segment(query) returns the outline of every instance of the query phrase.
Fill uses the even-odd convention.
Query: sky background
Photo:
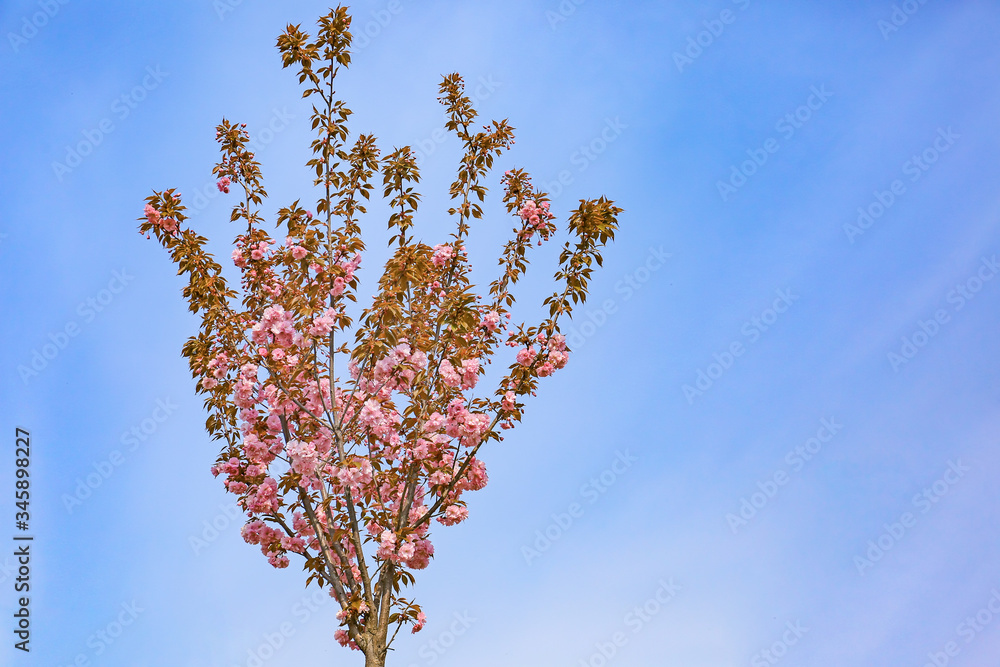
[[[353,4],[357,49],[338,91],[354,111],[352,130],[377,134],[383,152],[408,143],[418,149],[423,174],[419,232],[433,245],[449,233],[446,193],[459,159],[458,139],[434,140],[444,121],[436,90],[442,74],[461,72],[483,118],[509,118],[518,143],[496,166],[527,168],[562,220],[579,199],[607,195],[624,208],[619,235],[570,331],[571,364],[542,385],[521,426],[484,454],[492,482],[470,498],[470,520],[435,532],[437,554],[415,589],[430,621],[422,633],[399,639],[389,665],[748,666],[994,664],[1000,654],[1000,618],[987,608],[1000,584],[998,350],[1000,280],[992,280],[1000,247],[1000,86],[1000,4],[988,2],[622,2],[371,2]],[[136,233],[144,197],[176,186],[221,259],[235,233],[210,171],[218,156],[213,127],[224,117],[248,124],[270,196],[264,212],[315,196],[307,169],[310,112],[273,44],[288,21],[310,31],[327,4],[233,0],[157,3],[17,0],[0,3],[0,256],[3,288],[1,517],[0,540],[12,545],[15,426],[32,436],[32,653],[12,650],[13,546],[0,547],[0,663],[13,665],[210,666],[360,665],[363,658],[336,645],[333,602],[304,588],[300,570],[277,571],[240,538],[230,499],[208,471],[217,454],[180,347],[198,326],[181,297],[183,284],[160,246]],[[489,281],[509,223],[494,198],[469,247],[480,285]],[[539,252],[523,284],[519,313],[532,318],[551,286],[557,243]],[[360,276],[373,282],[385,257],[386,218],[376,208],[364,222],[369,249]],[[859,206],[876,214],[858,228]]]

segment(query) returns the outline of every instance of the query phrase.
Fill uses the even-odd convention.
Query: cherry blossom
[[[145,205],[139,231],[157,238],[189,281],[183,292],[202,327],[182,348],[208,411],[207,431],[223,445],[211,470],[247,515],[241,534],[275,569],[301,562],[308,584],[325,588],[338,604],[337,643],[364,653],[369,667],[381,667],[397,631],[408,623],[414,633],[425,627],[427,617],[406,589],[436,555],[432,532],[470,520],[469,493],[486,488],[489,478],[480,449],[499,440],[523,418],[526,398],[535,395],[541,381],[567,365],[569,352],[559,327],[585,299],[593,267],[601,264],[600,250],[613,239],[621,209],[605,198],[582,200],[567,220],[568,239],[560,251],[553,292],[542,304],[545,317],[533,324],[512,320],[513,290],[526,273],[528,251],[557,232],[547,193],[537,190],[523,169],[509,169],[501,179],[503,202],[514,227],[499,256],[499,275],[488,285],[476,288],[466,241],[484,216],[485,182],[493,164],[513,143],[513,131],[504,120],[475,129],[476,113],[457,73],[444,77],[439,98],[464,152],[456,181],[451,186],[453,231],[439,244],[424,243],[413,231],[417,219],[419,170],[412,152],[404,147],[382,156],[371,135],[351,137],[346,124],[351,111],[330,95],[333,77],[350,64],[350,16],[341,7],[324,16],[315,40],[291,24],[277,41],[285,67],[294,67],[314,100],[312,126],[318,135],[309,164],[320,194],[312,211],[296,202],[277,211],[278,241],[270,235],[261,209],[267,196],[245,125],[224,121],[216,128],[222,156],[214,171],[222,193],[232,186],[243,190],[229,217],[236,229],[231,259],[240,280],[231,286],[229,276],[206,249],[207,240],[185,226],[185,208],[174,189],[153,193]],[[377,179],[389,208],[390,251],[382,272],[362,288],[363,220]]]

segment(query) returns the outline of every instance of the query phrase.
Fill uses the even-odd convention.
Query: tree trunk
[[[366,658],[365,667],[385,667],[387,651],[388,627],[386,626],[375,630],[376,635],[367,637],[369,650],[365,654]]]

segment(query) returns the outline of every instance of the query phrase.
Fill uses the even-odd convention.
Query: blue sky
[[[372,2],[353,5],[356,25],[370,30],[339,90],[354,111],[352,129],[377,134],[382,150],[409,143],[422,151],[421,231],[434,244],[448,233],[446,192],[459,156],[457,140],[434,140],[443,115],[435,99],[441,74],[462,72],[483,118],[509,118],[518,142],[497,166],[525,166],[551,192],[561,220],[580,198],[605,194],[625,208],[618,237],[574,325],[575,351],[566,370],[546,381],[519,429],[485,454],[492,482],[471,498],[468,522],[436,533],[437,554],[415,589],[430,619],[424,632],[401,640],[389,663],[401,666],[542,664],[731,666],[988,664],[1000,651],[1000,618],[988,608],[1000,586],[997,387],[1000,280],[993,280],[1000,249],[998,34],[1000,7],[990,2],[824,3],[696,2]],[[14,427],[32,433],[32,654],[16,652],[4,628],[3,664],[148,666],[361,664],[333,641],[335,605],[311,594],[294,568],[277,572],[240,538],[221,484],[207,472],[217,453],[179,348],[196,329],[167,256],[135,231],[144,198],[153,189],[178,188],[198,212],[192,223],[223,257],[232,234],[225,204],[213,189],[214,127],[224,117],[247,124],[258,145],[271,211],[312,194],[307,170],[308,114],[291,71],[283,71],[273,42],[288,21],[310,27],[326,5],[254,1],[143,3],[38,0],[0,4],[0,257],[5,334],[0,356],[5,451],[0,480],[12,523]],[[484,284],[508,225],[494,200],[469,249]],[[528,317],[549,290],[555,247],[540,253],[523,285],[521,311]],[[377,208],[366,222],[369,249],[360,275],[372,281],[384,257],[385,222]],[[0,558],[0,612],[13,624],[12,560]]]

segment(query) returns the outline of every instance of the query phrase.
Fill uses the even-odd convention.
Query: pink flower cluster
[[[447,411],[447,420],[445,424],[445,433],[452,438],[460,438],[463,445],[471,447],[479,443],[489,426],[489,416],[482,413],[473,413],[468,410],[463,399],[455,398],[449,403]]]
[[[285,311],[281,305],[273,305],[265,309],[261,321],[252,326],[251,333],[253,342],[259,345],[274,345],[281,348],[291,347],[296,341],[297,336],[301,339],[294,326],[294,317],[292,313]]]
[[[518,213],[523,220],[532,226],[525,233],[530,237],[532,231],[537,230],[543,240],[547,239],[553,228],[549,225],[549,221],[555,217],[549,210],[549,202],[543,202],[539,207],[534,200],[528,200],[522,207]]]
[[[254,520],[244,525],[240,533],[245,541],[250,544],[260,545],[262,553],[267,557],[272,566],[279,568],[284,568],[288,566],[290,560],[282,553],[281,549],[287,549],[283,545],[283,536],[281,531],[270,527],[260,520]]]
[[[454,257],[454,249],[451,245],[445,244],[440,244],[433,247],[432,263],[436,266],[442,267]]]
[[[354,273],[360,265],[362,259],[360,254],[356,254],[351,260],[338,263],[338,265],[344,272],[344,276],[337,276],[334,280],[334,284],[330,291],[331,296],[340,296],[346,288],[348,283],[354,278]]]
[[[256,513],[275,513],[280,505],[277,492],[277,481],[270,477],[266,477],[257,487],[256,491],[247,503],[247,510]]]
[[[332,330],[335,324],[335,318],[336,313],[332,309],[328,309],[323,315],[313,320],[308,330],[310,335],[317,338],[325,338]]]
[[[381,559],[404,564],[408,567],[415,569],[422,569],[426,568],[434,551],[432,543],[428,540],[413,534],[409,535],[401,544],[393,531],[386,529],[379,535],[377,557]],[[426,529],[420,532],[426,533]]]
[[[260,241],[254,246],[252,246],[251,255],[252,259],[257,260],[263,259],[268,249],[270,244],[266,241]]]
[[[228,176],[224,176],[217,181],[217,187],[219,191],[228,194],[229,192],[229,186],[231,185],[231,181]]]
[[[489,345],[506,327],[511,315],[494,306],[477,305],[480,329],[462,335],[467,344],[443,351],[436,348],[418,349],[405,338],[378,356],[361,357],[346,364],[351,378],[340,387],[325,374],[319,378],[303,360],[314,360],[324,369],[317,355],[344,320],[345,310],[339,303],[298,320],[295,311],[272,301],[255,320],[241,320],[250,340],[239,355],[213,353],[200,382],[205,390],[227,381],[239,411],[240,451],[212,467],[249,516],[243,534],[245,541],[258,546],[274,567],[286,567],[293,552],[310,558],[321,551],[320,535],[333,542],[346,560],[335,568],[345,588],[360,581],[359,555],[349,530],[344,498],[351,498],[376,548],[376,558],[410,569],[426,568],[435,551],[429,535],[432,520],[448,527],[463,522],[470,516],[462,494],[487,486],[486,464],[473,454],[496,423],[509,429],[518,415],[516,385],[502,395],[496,415],[464,395],[478,386],[483,355],[478,346]],[[274,296],[284,284],[275,277],[276,266],[308,258],[305,240],[286,236],[284,253],[269,256],[271,241],[252,233],[232,257],[243,270],[245,286]],[[330,267],[312,262],[304,278],[336,298],[344,293],[361,263],[360,253],[346,260],[346,246],[341,246]],[[567,363],[564,337],[539,335],[517,352],[517,362],[544,377]],[[302,502],[302,494],[318,499],[325,493],[338,499],[328,515],[318,503],[308,520],[297,511],[290,530],[271,527],[288,507]],[[467,261],[463,247],[443,244],[433,247],[432,263],[439,269]],[[439,410],[413,421],[412,395],[432,386]],[[528,201],[518,214],[543,234],[551,217],[546,203],[539,207]],[[441,275],[437,273],[426,285],[444,299]],[[440,379],[440,384],[416,382],[429,372]],[[344,608],[338,616],[342,621],[363,612]],[[355,645],[342,629],[336,636],[344,646]],[[414,618],[414,632],[424,626],[422,611]],[[399,471],[414,470],[416,486]]]
[[[178,224],[176,220],[171,218],[162,218],[160,213],[151,204],[146,204],[144,210],[144,214],[149,222],[161,228],[168,233],[173,234],[178,230]]]
[[[545,359],[537,368],[537,372],[540,377],[550,376],[555,370],[564,368],[568,360],[568,354],[564,335],[556,334],[549,338],[543,333],[538,334],[537,339],[542,351],[547,352]],[[533,344],[518,351],[516,359],[521,366],[533,366],[540,351],[534,349]]]
[[[219,380],[225,377],[228,371],[228,356],[224,353],[219,353],[208,365],[208,377],[204,377],[201,382],[202,386],[206,389],[212,389],[217,386]]]
[[[291,468],[305,478],[309,478],[315,475],[317,464],[317,453],[315,444],[308,442],[301,442],[297,440],[292,440],[285,445],[285,452],[289,455],[291,462]]]
[[[360,648],[353,639],[351,639],[347,631],[342,629],[335,630],[334,636],[335,640],[343,647],[349,648],[353,650],[360,650]]]
[[[496,331],[499,327],[501,318],[499,313],[496,311],[490,311],[482,318],[481,326],[485,327],[491,333]]]
[[[259,242],[251,244],[242,248],[239,247],[233,250],[231,257],[236,266],[244,269],[248,267],[246,252],[249,249],[250,258],[254,260],[260,260],[264,258],[270,247],[269,241],[259,241]],[[255,276],[255,272],[251,270],[250,275]]]
[[[455,388],[461,387],[461,389],[466,390],[474,388],[478,381],[479,363],[479,359],[468,359],[461,362],[458,370],[449,360],[445,359],[441,363],[439,371],[444,382],[447,386]]]
[[[416,622],[414,624],[411,632],[416,633],[423,629],[424,625],[425,627],[426,619],[425,612],[421,611],[417,614]]]
[[[293,237],[289,236],[285,240],[285,244],[293,258],[298,261],[304,259],[308,254],[308,250],[304,247],[298,244],[296,240]]]

